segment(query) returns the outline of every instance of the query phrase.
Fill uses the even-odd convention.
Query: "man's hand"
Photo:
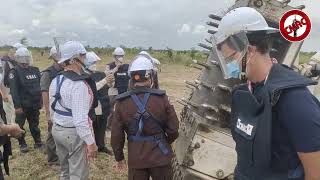
[[[18,114],[22,114],[23,113],[23,109],[21,108],[17,108],[16,110],[15,108],[15,113]]]
[[[18,138],[22,136],[25,132],[25,131],[20,128],[18,124],[8,124],[10,125],[5,125],[5,129],[6,127],[8,131],[7,131],[9,135],[14,136],[12,137]]]
[[[9,102],[9,100],[8,96],[3,96],[3,101],[5,102]]]
[[[114,167],[115,171],[120,174],[124,174],[127,170],[127,165],[125,160],[123,160],[116,162],[116,163]]]
[[[115,80],[114,74],[109,74],[106,76],[106,80],[108,84],[110,84],[114,82]]]
[[[87,145],[87,158],[90,162],[90,160],[94,160],[96,156],[98,148],[94,142],[93,144],[89,145]]]
[[[49,113],[46,113],[46,118],[48,126],[48,132],[52,132],[51,131],[53,125],[53,122],[52,121]]]

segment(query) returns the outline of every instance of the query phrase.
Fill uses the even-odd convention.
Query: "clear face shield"
[[[245,69],[242,68],[246,66],[246,59],[244,59],[248,49],[249,42],[245,32],[240,32],[240,33],[230,36],[224,40],[222,41],[218,38],[220,37],[212,36],[212,38],[213,48],[216,50],[218,58],[219,63],[225,79],[234,78],[241,78],[241,73],[245,73]]]
[[[15,56],[15,61],[18,63],[26,65],[32,65],[33,61],[32,56]]]
[[[63,37],[54,37],[53,40],[56,48],[56,52],[57,52],[54,56],[53,58],[57,61],[59,61],[60,57],[61,57],[61,53],[60,49],[63,44],[67,42],[67,40]]]
[[[118,62],[119,64],[123,64],[124,62],[124,56],[122,55],[115,55],[114,57],[117,63]]]

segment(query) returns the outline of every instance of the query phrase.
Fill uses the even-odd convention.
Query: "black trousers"
[[[171,164],[169,164],[169,165],[157,167],[143,169],[139,169],[129,168],[128,179],[129,180],[150,180],[150,177],[152,177],[152,180],[173,180],[173,170]]]
[[[100,149],[105,147],[105,135],[107,124],[107,116],[103,115],[96,115],[94,120],[93,122],[93,126],[95,137],[96,144],[98,147]]]
[[[39,116],[40,114],[39,109],[37,109],[23,108],[23,113],[19,114],[16,114],[16,122],[20,127],[20,128],[24,130],[24,125],[26,120],[27,120],[29,125],[29,129],[33,138],[35,143],[41,143],[41,136],[40,138],[41,133],[39,127]],[[25,137],[24,136],[18,139],[19,143],[19,145],[26,145]]]

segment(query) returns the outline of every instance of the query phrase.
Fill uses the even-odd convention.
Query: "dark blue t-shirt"
[[[319,101],[313,97],[309,90],[305,87],[301,88],[297,88],[285,90],[282,92],[278,102],[273,108],[273,117],[272,142],[273,162],[273,166],[282,165],[281,167],[288,167],[288,169],[295,169],[301,163],[296,152],[313,152],[320,151],[320,112]]]

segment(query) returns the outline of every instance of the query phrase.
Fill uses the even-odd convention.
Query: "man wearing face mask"
[[[53,123],[52,134],[55,141],[57,154],[59,158],[61,169],[60,179],[72,179],[87,180],[89,175],[89,170],[88,161],[94,159],[96,155],[97,147],[95,142],[92,124],[92,120],[89,115],[91,109],[94,109],[96,104],[94,97],[95,88],[95,84],[88,75],[83,72],[84,66],[84,61],[87,52],[81,43],[74,41],[69,41],[61,46],[60,51],[61,56],[58,62],[60,64],[64,63],[65,65],[63,72],[54,78],[49,89],[50,113]]]
[[[52,165],[59,165],[58,157],[56,153],[56,147],[52,134],[52,121],[50,116],[49,99],[49,88],[52,81],[63,69],[63,64],[58,64],[58,54],[55,46],[53,46],[50,51],[49,55],[49,59],[53,61],[52,65],[43,71],[42,71],[40,83],[41,89],[44,108],[45,110],[46,118],[48,125],[48,133],[46,143],[48,164],[51,166]]]
[[[158,74],[158,70],[157,66],[160,66],[161,63],[160,62],[158,59],[156,59],[149,54],[149,53],[145,51],[141,51],[138,55],[138,56],[142,56],[146,57],[151,61],[154,66],[154,73],[153,88],[158,89],[159,89]]]
[[[98,147],[98,152],[103,152],[109,155],[112,155],[112,152],[106,147],[105,142],[105,134],[107,123],[107,119],[110,113],[110,107],[108,93],[108,89],[106,77],[105,73],[97,70],[97,62],[101,60],[94,52],[88,52],[86,56],[86,59],[84,63],[89,72],[91,78],[95,81],[97,89],[97,93],[98,105],[95,109],[94,112],[93,126],[95,137],[96,143]]]
[[[154,67],[153,63],[146,57],[138,55],[131,65],[129,71],[131,79],[131,86],[128,92],[118,95],[116,99],[114,118],[112,125],[111,142],[117,164],[116,169],[119,173],[123,173],[127,167],[123,151],[126,134],[128,141],[128,168],[129,166],[128,177],[129,180],[148,180],[151,176],[153,180],[172,180],[173,172],[171,164],[173,153],[171,145],[178,136],[178,128],[179,124],[177,116],[173,106],[169,101],[165,91],[157,89],[151,88],[153,83]]]
[[[126,92],[128,88],[129,80],[130,79],[128,75],[129,64],[124,64],[124,57],[125,53],[123,49],[120,47],[118,47],[114,50],[113,55],[113,59],[114,61],[106,66],[106,68],[107,82],[109,87],[108,94],[110,99],[110,103],[111,113],[108,119],[108,127],[110,127],[110,124],[112,119],[112,115],[114,104],[114,98],[119,94]]]
[[[243,7],[232,10],[223,17],[216,33],[213,39],[219,59],[225,78],[239,78],[244,79],[246,78],[253,83],[240,85],[234,89],[232,94],[231,127],[233,138],[236,142],[237,160],[237,164],[234,175],[236,180],[267,180],[271,179],[282,180],[311,180],[320,179],[320,102],[308,91],[307,86],[315,84],[315,82],[300,75],[286,66],[275,63],[273,59],[269,55],[272,44],[271,40],[274,33],[278,33],[278,29],[270,28],[262,15],[254,9],[246,7]]]
[[[23,129],[26,120],[28,121],[31,134],[34,140],[34,148],[37,149],[44,147],[41,140],[39,125],[39,117],[40,113],[39,111],[42,106],[41,94],[40,85],[40,72],[38,68],[29,65],[32,60],[31,52],[23,47],[17,50],[15,54],[15,60],[17,64],[14,68],[10,70],[9,75],[9,82],[10,90],[12,97],[16,114],[16,123]],[[20,152],[24,153],[28,152],[28,147],[25,140],[24,135],[18,139],[20,147]]]

